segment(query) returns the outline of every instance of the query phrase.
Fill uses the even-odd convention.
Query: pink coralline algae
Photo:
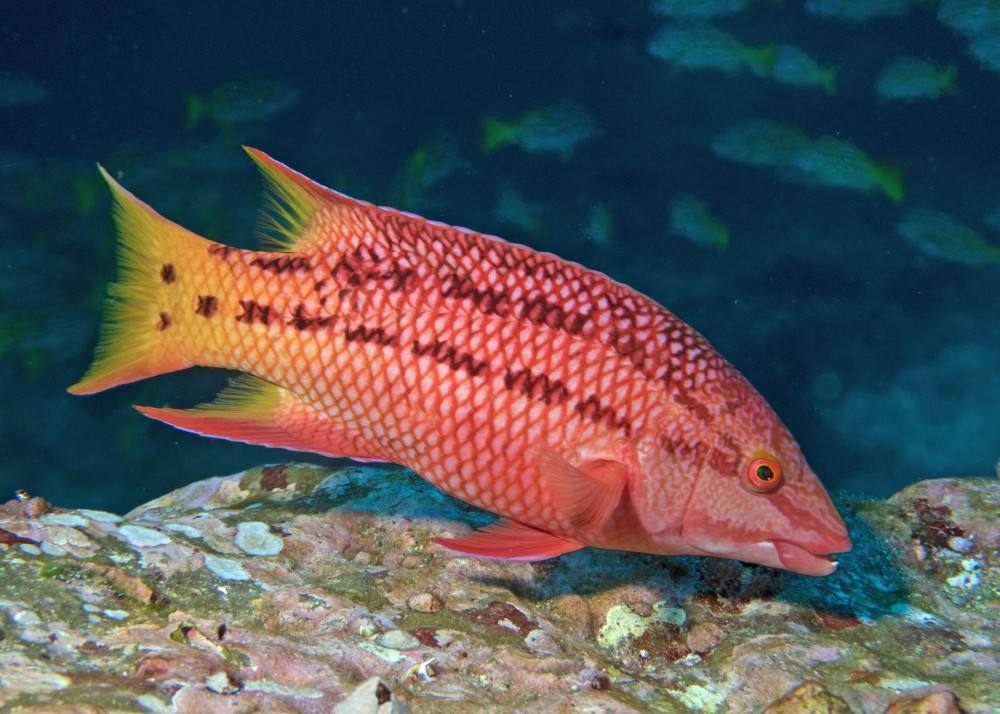
[[[946,479],[917,483],[883,502],[847,500],[839,504],[856,543],[835,575],[815,579],[731,561],[584,550],[538,564],[464,558],[434,545],[432,538],[461,536],[492,518],[447,497],[404,470],[366,466],[333,470],[289,463],[193,483],[120,516],[100,511],[59,509],[23,493],[0,508],[0,709],[24,712],[95,711],[207,712],[211,711],[356,712],[655,712],[742,713],[994,712],[1000,710],[1000,523],[1000,479]]]

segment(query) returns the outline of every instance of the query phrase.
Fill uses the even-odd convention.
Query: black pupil
[[[759,480],[766,482],[771,481],[774,477],[774,473],[771,467],[764,465],[759,465],[756,470],[756,475]]]

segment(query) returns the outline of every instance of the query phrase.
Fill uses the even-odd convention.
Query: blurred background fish
[[[775,168],[781,177],[822,186],[852,189],[863,193],[882,192],[898,204],[904,199],[904,180],[902,169],[877,163],[850,141],[831,136],[821,136],[813,140],[796,127],[765,120],[746,122],[733,126],[716,137],[711,146],[718,156],[738,162]]]
[[[206,117],[223,126],[262,122],[287,109],[299,99],[301,93],[295,88],[275,79],[254,78],[245,80],[225,82],[204,96],[189,93],[186,97],[187,122],[190,128]]]
[[[948,213],[928,207],[916,207],[906,210],[897,227],[899,234],[925,255],[974,267],[981,267],[987,265],[1000,265],[1000,245],[991,244],[978,232]]]
[[[878,17],[900,17],[906,14],[918,0],[805,0],[805,9],[809,12],[824,17],[861,22]]]
[[[677,68],[699,70],[710,69],[732,74],[749,71],[765,76],[770,75],[774,68],[777,47],[772,44],[756,47],[748,46],[732,34],[708,24],[692,22],[666,25],[649,41],[648,48],[650,54]]]
[[[707,19],[740,13],[748,9],[756,0],[653,0],[650,4],[650,10],[657,14],[678,19]]]
[[[801,48],[794,45],[780,44],[775,49],[772,69],[770,74],[776,81],[798,86],[819,88],[831,95],[836,94],[836,68],[820,64],[815,58]]]
[[[954,95],[959,91],[956,83],[957,69],[956,65],[940,66],[928,60],[910,56],[900,56],[889,62],[881,71],[876,79],[875,87],[878,93],[883,99],[904,101],[927,100],[937,99],[943,95]]]
[[[0,72],[0,108],[13,108],[38,103],[48,98],[48,91],[40,83],[29,77],[12,72]]]
[[[724,252],[729,247],[729,229],[727,225],[712,215],[705,203],[692,194],[681,193],[674,196],[670,202],[670,218],[669,233],[683,237],[695,244]]]
[[[484,117],[482,151],[489,154],[507,145],[516,146],[529,153],[555,153],[565,160],[571,158],[577,146],[582,142],[597,136],[599,132],[598,124],[588,112],[575,102],[561,102],[528,112],[513,121],[505,122],[493,116]]]
[[[408,157],[404,166],[397,175],[390,193],[390,204],[408,210],[427,210],[436,207],[431,197],[432,191],[457,174],[472,172],[473,166],[463,158],[459,144],[455,136],[447,132],[435,132],[421,143]]]

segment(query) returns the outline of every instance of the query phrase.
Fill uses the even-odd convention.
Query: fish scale
[[[120,236],[119,271],[93,366],[71,392],[83,394],[194,365],[235,369],[246,373],[212,403],[186,410],[138,407],[146,415],[193,432],[252,443],[404,464],[449,494],[504,516],[500,522],[458,539],[438,539],[446,547],[477,556],[535,560],[590,546],[668,553],[731,555],[820,575],[833,570],[825,554],[849,544],[842,523],[784,427],[759,395],[697,332],[645,296],[574,263],[483,235],[352,199],[320,186],[255,150],[249,150],[271,188],[264,228],[280,245],[277,251],[240,250],[201,238],[161,217],[110,178]],[[787,526],[789,512],[812,534],[764,539],[767,522]],[[724,526],[702,533],[712,521],[730,522],[743,542],[729,542]]]

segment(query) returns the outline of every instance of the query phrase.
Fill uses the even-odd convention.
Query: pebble
[[[973,549],[974,545],[972,540],[964,537],[954,536],[948,540],[949,549],[960,554],[967,554]]]
[[[225,580],[243,581],[249,580],[251,576],[246,571],[241,563],[236,560],[216,556],[209,554],[205,554],[205,566],[218,577]]]
[[[168,544],[172,542],[169,536],[164,534],[159,531],[141,526],[129,525],[119,526],[118,530],[126,539],[133,546],[142,548],[159,546]]]
[[[18,625],[27,626],[37,625],[41,624],[41,618],[32,610],[23,609],[10,615],[11,619]]]
[[[62,557],[67,555],[67,551],[53,544],[42,541],[39,545],[41,551],[47,555],[54,557]]]
[[[209,690],[219,694],[234,694],[239,691],[232,683],[227,673],[223,671],[217,671],[206,679],[205,686]]]
[[[202,537],[202,533],[193,527],[185,524],[169,523],[164,525],[164,529],[183,534],[190,538]]]
[[[86,509],[78,509],[78,513],[87,518],[94,521],[113,523],[118,523],[123,520],[121,516],[106,511]]]
[[[282,538],[272,533],[268,524],[257,521],[250,521],[237,524],[237,532],[234,543],[248,555],[272,556],[277,554],[282,550],[284,543]]]
[[[419,648],[421,645],[420,641],[410,633],[404,630],[395,629],[383,633],[377,638],[377,642],[382,646],[391,649],[403,651]]]
[[[379,677],[373,677],[361,684],[344,700],[334,707],[333,714],[409,714],[410,709],[404,702],[394,696],[388,686]]]
[[[45,525],[59,525],[75,527],[85,527],[91,524],[88,519],[76,514],[68,513],[62,514],[46,514],[42,515],[38,518],[39,522]]]
[[[408,600],[407,604],[410,609],[417,612],[431,613],[443,610],[443,602],[434,594],[429,592],[425,592],[413,596]]]
[[[538,655],[556,655],[561,653],[562,651],[556,640],[543,630],[539,629],[534,629],[528,633],[524,639],[525,645],[530,651]]]

